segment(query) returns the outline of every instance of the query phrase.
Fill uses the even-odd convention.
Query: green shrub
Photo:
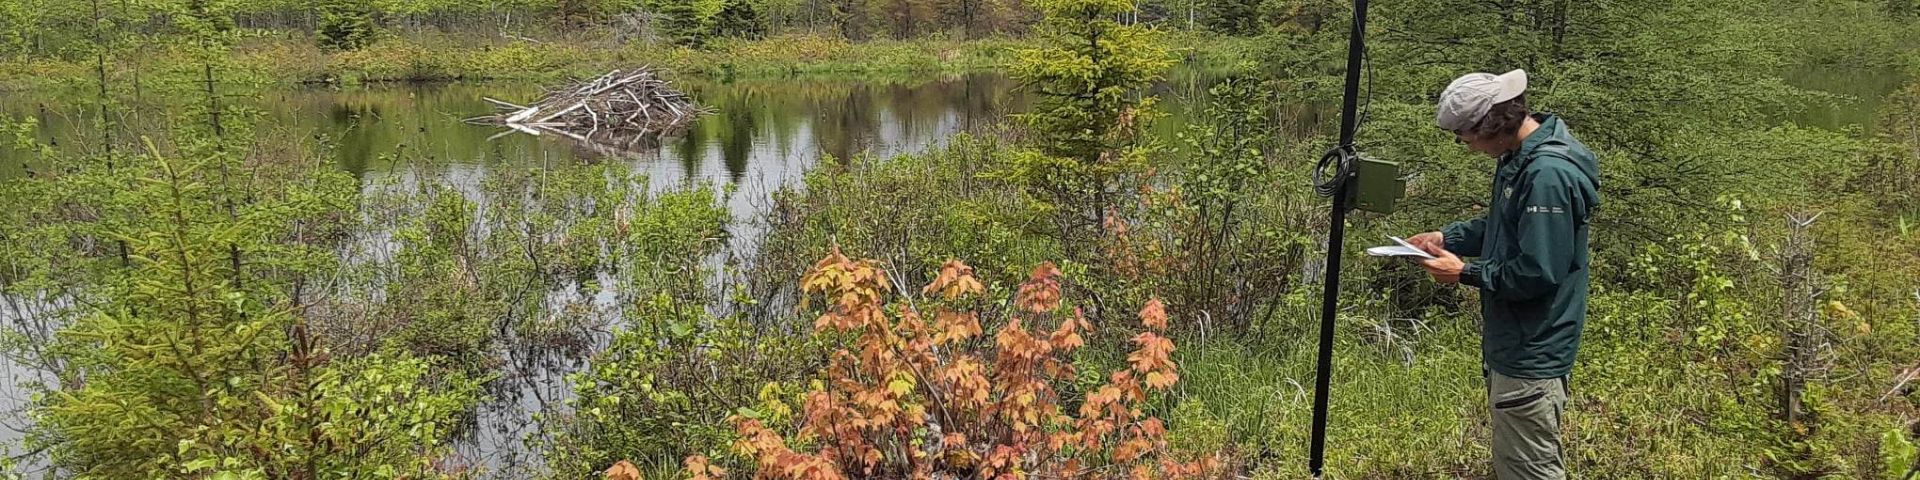
[[[550,415],[538,444],[553,475],[570,478],[593,474],[620,460],[631,460],[655,468],[677,466],[679,458],[691,452],[724,458],[733,435],[723,420],[729,415],[758,408],[761,414],[778,418],[777,405],[794,403],[795,388],[816,365],[799,359],[819,357],[822,340],[807,335],[787,316],[759,320],[746,315],[759,300],[740,290],[718,291],[708,283],[722,277],[708,262],[724,245],[729,215],[710,189],[699,188],[659,195],[616,216],[623,219],[606,248],[614,250],[622,309],[610,345],[593,355],[588,367],[567,377],[573,392],[567,410]],[[720,308],[733,311],[723,316],[710,313]]]
[[[944,258],[973,258],[983,280],[991,286],[1012,286],[1025,278],[1028,268],[1061,251],[1057,240],[1037,232],[1049,219],[1024,198],[1018,186],[983,175],[1007,161],[1001,142],[993,138],[958,135],[936,151],[884,159],[861,156],[845,162],[826,160],[806,174],[803,187],[775,192],[775,206],[765,217],[770,229],[753,266],[757,277],[772,277],[780,272],[803,271],[818,253],[836,245],[850,255],[886,259],[890,273],[909,285],[930,280]]]

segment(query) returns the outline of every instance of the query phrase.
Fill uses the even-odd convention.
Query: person
[[[1572,136],[1565,122],[1553,115],[1531,113],[1526,102],[1527,73],[1516,70],[1501,74],[1471,73],[1454,80],[1439,96],[1436,118],[1438,125],[1471,150],[1497,158],[1490,201],[1484,217],[1451,224],[1441,230],[1415,235],[1408,242],[1437,257],[1422,264],[1438,283],[1467,285],[1478,289],[1483,318],[1482,355],[1491,411],[1493,469],[1502,480],[1566,478],[1559,424],[1570,392],[1569,380],[1585,319],[1589,282],[1589,220],[1600,202],[1596,155]]]

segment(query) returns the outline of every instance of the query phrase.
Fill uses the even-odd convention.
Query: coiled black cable
[[[1324,153],[1317,162],[1312,172],[1312,181],[1315,192],[1324,197],[1332,197],[1338,193],[1342,185],[1352,177],[1354,162],[1356,155],[1352,145],[1341,145],[1333,148]],[[1332,173],[1328,172],[1329,166],[1332,166]]]

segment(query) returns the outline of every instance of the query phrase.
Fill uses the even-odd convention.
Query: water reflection
[[[385,86],[345,91],[319,90],[276,90],[258,98],[260,131],[306,136],[325,144],[335,166],[360,178],[367,193],[428,183],[447,185],[482,206],[489,203],[481,186],[489,176],[523,174],[573,162],[621,162],[646,175],[656,188],[692,181],[734,185],[740,190],[726,199],[737,218],[765,205],[768,192],[796,181],[806,168],[823,157],[848,158],[862,153],[889,156],[924,149],[969,126],[981,126],[1023,106],[1009,79],[998,74],[973,74],[906,83],[871,82],[860,78],[681,83],[681,87],[715,111],[673,136],[582,143],[556,135],[499,134],[500,129],[463,124],[460,120],[492,111],[481,96],[514,100],[538,97],[539,86],[524,84]],[[502,332],[500,379],[487,386],[492,401],[478,409],[470,435],[456,446],[458,463],[487,467],[501,478],[520,477],[540,463],[521,441],[539,431],[535,414],[560,406],[570,394],[563,375],[579,369],[610,326],[615,297],[604,292],[589,300],[564,287],[551,298],[559,312],[581,304],[597,319],[596,336],[558,349],[545,342],[517,340],[514,332]],[[0,116],[38,118],[43,142],[87,145],[92,123],[78,105],[50,96],[0,104]],[[52,383],[39,368],[0,361],[0,408],[20,414],[30,390],[17,387],[35,382]],[[0,178],[17,177],[43,167],[34,156],[0,146]],[[53,315],[25,315],[17,298],[0,315],[10,329],[52,332],[52,327],[19,325],[28,319],[47,320]],[[0,422],[0,442],[18,441],[26,415],[9,414],[10,422]],[[378,231],[366,231],[368,254],[377,259],[393,247]],[[735,228],[736,249],[750,249],[758,235]],[[600,285],[618,284],[601,278]]]
[[[291,114],[298,119],[325,118],[306,127],[337,142],[335,164],[360,176],[371,190],[396,175],[410,182],[437,182],[451,185],[478,204],[488,203],[478,185],[487,177],[575,162],[621,162],[646,175],[657,189],[691,181],[734,185],[740,190],[726,199],[736,219],[734,251],[750,250],[759,237],[745,217],[762,206],[772,190],[796,181],[809,166],[823,158],[848,158],[862,154],[888,156],[924,149],[971,125],[984,125],[1023,105],[1005,76],[981,74],[916,83],[877,84],[856,80],[763,81],[730,83],[689,83],[681,86],[715,112],[653,146],[640,139],[584,142],[558,135],[533,136],[516,133],[491,139],[500,129],[465,125],[458,120],[491,110],[479,97],[516,99],[537,96],[537,90],[525,85],[455,85],[346,93],[312,92],[287,99],[295,111],[327,111],[325,117]],[[587,355],[606,340],[601,334],[583,343],[586,348],[552,349],[538,342],[519,341],[506,331],[499,379],[487,387],[492,400],[477,411],[473,427],[456,446],[456,463],[484,467],[500,478],[517,478],[539,469],[539,455],[526,449],[525,439],[540,433],[539,414],[554,412],[571,394],[563,376],[583,368]],[[604,333],[617,319],[596,314],[595,330]],[[613,295],[601,292],[608,301],[592,302],[599,311],[612,312]]]

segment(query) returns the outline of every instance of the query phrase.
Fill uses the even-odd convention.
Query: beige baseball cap
[[[1526,91],[1527,77],[1525,70],[1516,69],[1499,75],[1484,73],[1470,73],[1453,80],[1441,94],[1437,107],[1436,120],[1440,128],[1450,131],[1457,131],[1473,126],[1483,118],[1493,105],[1513,99]]]

